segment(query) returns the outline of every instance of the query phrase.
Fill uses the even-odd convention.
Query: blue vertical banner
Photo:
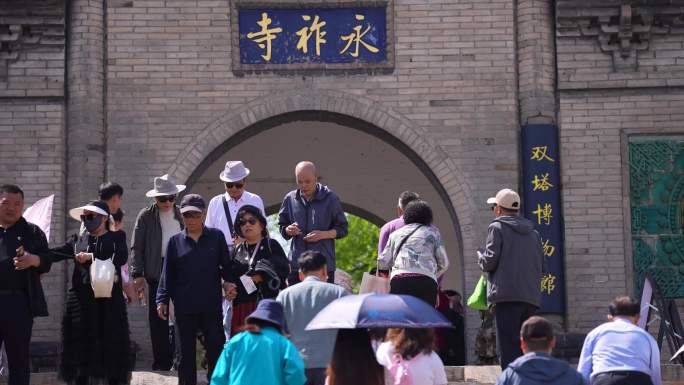
[[[564,250],[563,243],[563,223],[560,190],[560,171],[559,160],[558,127],[554,125],[544,124],[531,124],[522,127],[522,151],[524,216],[532,221],[541,237],[544,255],[548,268],[540,283],[540,290],[542,295],[541,313],[565,314]]]

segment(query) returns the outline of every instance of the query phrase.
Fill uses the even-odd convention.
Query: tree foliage
[[[336,259],[337,267],[349,273],[352,277],[355,290],[359,288],[363,273],[369,271],[376,266],[377,252],[377,248],[379,236],[379,228],[374,224],[360,217],[349,214],[347,214],[347,219],[349,223],[349,234],[336,242]]]
[[[345,271],[351,275],[353,284],[355,291],[358,291],[363,273],[376,266],[377,252],[377,248],[379,236],[379,228],[374,224],[360,217],[350,214],[346,214],[349,225],[349,232],[347,236],[336,241],[336,260],[337,268]],[[284,240],[280,235],[278,231],[277,220],[277,213],[268,217],[268,227],[271,237],[277,240],[283,247],[285,251],[289,250],[289,242]]]

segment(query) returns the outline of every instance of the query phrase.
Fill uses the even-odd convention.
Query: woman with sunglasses
[[[275,298],[281,289],[285,288],[285,281],[289,272],[289,264],[284,251],[278,242],[268,237],[267,222],[260,209],[251,205],[247,205],[240,208],[236,218],[236,233],[245,240],[235,248],[234,253],[235,266],[233,272],[234,282],[237,286],[237,296],[233,302],[234,309],[231,324],[231,336],[239,332],[249,314],[254,311],[259,300],[266,298]]]
[[[59,378],[68,384],[88,384],[96,382],[104,382],[110,385],[129,384],[133,365],[130,352],[130,340],[126,306],[122,291],[121,266],[126,263],[128,256],[125,233],[121,231],[110,231],[110,215],[108,205],[102,201],[92,201],[86,205],[70,210],[69,214],[73,218],[81,221],[86,231],[71,237],[63,246],[52,249],[54,261],[73,259],[74,263],[71,286],[68,292],[66,309],[62,322],[62,348],[59,371]],[[92,287],[90,268],[94,259],[105,261],[111,259],[115,270],[114,280],[110,293],[102,293],[97,298]]]

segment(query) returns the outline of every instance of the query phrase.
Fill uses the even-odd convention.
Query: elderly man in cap
[[[222,277],[225,281],[232,275],[232,262],[229,256],[227,243],[224,236],[220,230],[204,226],[206,203],[199,194],[188,194],[182,200],[180,209],[185,229],[170,239],[156,299],[157,311],[160,318],[168,319],[168,304],[170,299],[174,301],[176,322],[178,326],[180,345],[179,385],[195,385],[197,380],[196,369],[196,332],[201,331],[205,338],[208,368],[207,379],[211,378],[212,371],[225,341],[221,325]],[[230,291],[224,283],[225,292]]]
[[[510,363],[522,355],[519,342],[519,333],[522,323],[536,312],[541,303],[540,282],[545,265],[540,236],[531,221],[518,215],[520,207],[520,196],[512,189],[502,189],[494,197],[487,200],[496,218],[489,224],[485,248],[478,251],[478,263],[483,272],[488,273],[487,286],[487,303],[495,305],[495,319],[497,344],[502,370]]]
[[[51,260],[46,237],[39,227],[26,221],[22,215],[24,207],[24,193],[18,186],[8,184],[0,186],[0,310],[0,345],[5,344],[9,369],[9,385],[28,385],[30,377],[29,348],[34,317],[47,316],[47,307],[39,276],[50,271]]]
[[[152,370],[169,371],[173,360],[171,344],[169,340],[169,325],[168,320],[159,319],[154,305],[163,263],[170,238],[182,230],[183,226],[179,209],[175,204],[177,195],[185,189],[185,185],[178,185],[173,177],[168,175],[154,178],[154,188],[146,193],[146,196],[155,199],[151,205],[141,210],[136,219],[131,244],[130,273],[139,296],[144,301],[145,295],[144,290],[146,281],[148,287],[149,319],[150,334],[152,343],[153,359]]]

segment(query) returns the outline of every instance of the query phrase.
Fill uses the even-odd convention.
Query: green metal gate
[[[659,285],[665,297],[672,298],[684,298],[684,239],[682,227],[683,222],[684,180],[684,137],[632,137],[629,144],[631,227],[635,286],[637,296],[640,292],[643,282],[643,275],[647,272],[651,273]]]

